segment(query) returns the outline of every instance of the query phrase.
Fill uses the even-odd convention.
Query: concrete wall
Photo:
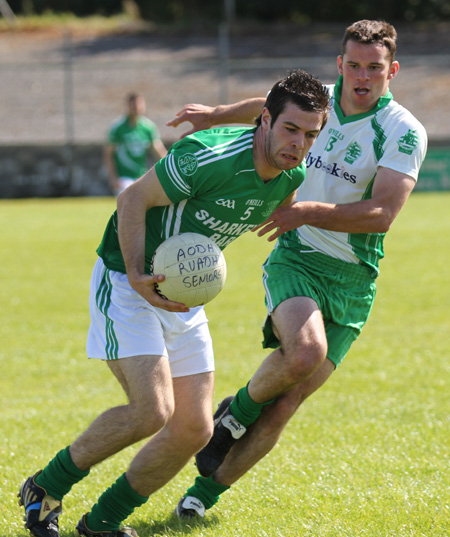
[[[71,146],[59,145],[23,145],[0,146],[0,198],[58,197],[67,196],[111,196],[106,172],[102,160],[102,144],[78,144]],[[450,141],[435,144],[431,143],[415,190],[450,190]],[[168,148],[172,142],[165,141]]]

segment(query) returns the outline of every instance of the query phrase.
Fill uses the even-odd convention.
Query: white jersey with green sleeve
[[[115,146],[114,161],[117,175],[124,178],[137,179],[143,175],[148,169],[148,152],[149,148],[156,140],[160,139],[158,128],[151,120],[144,116],[137,117],[136,125],[131,125],[128,120],[128,116],[121,116],[114,121],[108,134],[108,142]]]
[[[425,129],[410,112],[393,100],[392,94],[388,91],[375,108],[364,114],[344,116],[339,105],[342,88],[342,76],[334,86],[328,86],[331,99],[330,117],[324,129],[319,135],[306,158],[306,179],[297,192],[297,201],[315,201],[336,204],[346,204],[370,198],[375,176],[379,167],[389,168],[407,175],[417,180],[420,167],[425,157],[427,145],[427,135]],[[282,236],[281,241],[305,252],[316,251],[348,262],[366,265],[374,276],[378,275],[379,261],[384,255],[383,244],[384,234],[364,233],[357,234],[331,231],[305,225]]]
[[[284,171],[274,178],[264,182],[256,172],[253,157],[253,141],[256,128],[218,128],[195,133],[173,144],[167,156],[156,163],[155,170],[161,184],[172,203],[167,206],[148,209],[146,217],[146,272],[150,271],[151,257],[161,242],[173,235],[185,232],[195,232],[211,237],[222,250],[234,240],[266,219],[302,182],[305,176],[304,164],[292,170]],[[125,272],[117,234],[117,214],[113,213],[97,252],[107,267],[120,272]]]

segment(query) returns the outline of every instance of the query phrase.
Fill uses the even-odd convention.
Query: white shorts
[[[214,371],[214,359],[212,341],[208,326],[208,321],[203,307],[192,308],[188,313],[169,312],[151,305],[131,287],[125,274],[107,269],[100,257],[95,264],[92,276],[89,301],[90,305],[91,324],[89,329],[86,348],[88,357],[105,360],[114,360],[127,357],[147,355],[168,356],[173,378]]]

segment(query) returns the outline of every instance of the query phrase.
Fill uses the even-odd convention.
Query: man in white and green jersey
[[[413,189],[426,152],[427,136],[423,126],[405,109],[394,101],[389,89],[389,81],[396,76],[399,66],[395,60],[396,30],[385,22],[364,20],[355,23],[346,30],[337,64],[340,76],[336,84],[328,87],[332,104],[329,121],[306,157],[307,175],[297,193],[297,201],[289,207],[277,209],[258,229],[259,236],[271,232],[269,240],[279,239],[263,268],[268,317],[264,327],[264,346],[276,349],[268,356],[247,385],[239,390],[234,397],[224,400],[216,413],[215,431],[209,444],[196,455],[200,475],[179,502],[176,513],[180,516],[202,515],[218,501],[220,495],[272,449],[286,424],[302,402],[325,382],[346,355],[368,318],[374,301],[384,236]],[[174,126],[185,120],[191,121],[195,129],[210,124],[244,122],[255,116],[262,100],[254,99],[213,109],[199,105],[187,105],[170,124]]]
[[[107,170],[111,188],[116,195],[144,174],[149,168],[148,158],[150,153],[153,159],[157,161],[166,155],[167,151],[162,141],[156,124],[145,116],[146,104],[143,95],[136,93],[132,93],[127,96],[127,113],[121,116],[114,121],[108,133],[107,143],[104,149],[104,162]]]
[[[213,428],[211,413],[214,376],[213,349],[203,306],[189,309],[182,304],[166,300],[157,293],[155,286],[165,275],[150,275],[150,261],[156,247],[169,236],[184,232],[198,232],[213,238],[221,248],[264,221],[277,206],[293,200],[295,191],[304,179],[305,171],[303,160],[327,120],[329,99],[321,83],[303,71],[296,71],[274,85],[255,128],[216,129],[189,137],[175,144],[165,158],[119,195],[117,209],[107,225],[91,281],[90,307],[91,321],[87,344],[88,357],[105,360],[128,397],[128,403],[103,412],[81,436],[55,456],[44,469],[25,481],[19,494],[26,513],[25,525],[36,537],[59,537],[58,522],[63,497],[75,483],[87,476],[91,467],[137,441],[151,437],[132,461],[127,471],[103,493],[90,512],[83,516],[77,526],[79,535],[95,537],[136,537],[136,532],[129,528],[118,529],[122,522],[154,492],[167,483],[210,438]]]

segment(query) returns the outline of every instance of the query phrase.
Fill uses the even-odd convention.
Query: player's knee
[[[195,453],[201,450],[209,441],[213,433],[213,422],[210,416],[208,419],[198,419],[193,421],[187,420],[182,426],[178,425],[172,428],[172,435],[175,436],[174,441],[178,443],[182,449]]]
[[[195,451],[199,450],[206,446],[213,434],[214,430],[214,425],[213,421],[210,416],[209,416],[199,422],[194,426],[191,427],[192,444],[194,444]]]
[[[307,378],[317,370],[325,360],[327,353],[327,342],[320,339],[311,339],[310,341],[304,342],[300,345],[292,346],[288,352],[285,351],[287,366],[286,364],[287,373],[293,383],[297,383]]]
[[[201,430],[198,430],[196,434],[193,435],[191,443],[192,448],[193,452],[197,452],[207,445],[212,436],[213,428],[206,427]]]
[[[150,409],[136,408],[133,417],[132,423],[134,427],[134,431],[135,435],[138,440],[151,436],[163,428],[171,419],[174,409],[172,404],[163,404],[161,405],[155,405],[155,408]]]

